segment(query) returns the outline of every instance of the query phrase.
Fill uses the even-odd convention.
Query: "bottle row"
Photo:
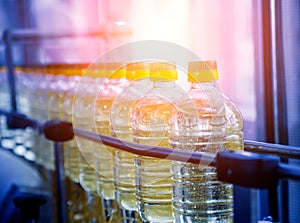
[[[99,63],[91,66],[83,65],[68,65],[54,64],[43,67],[20,67],[16,69],[18,107],[20,111],[43,122],[50,119],[57,119],[71,121],[75,127],[97,133],[115,137],[122,140],[147,145],[169,147],[175,150],[186,150],[203,152],[214,154],[224,150],[243,150],[243,121],[240,112],[231,100],[223,94],[218,84],[218,71],[216,61],[191,61],[185,74],[190,87],[186,91],[178,81],[178,69],[174,63],[141,61],[126,64],[122,63]],[[95,193],[99,196],[101,204],[95,218],[102,218],[102,222],[233,222],[233,198],[232,185],[218,181],[215,168],[205,163],[195,164],[137,155],[77,137],[65,144],[65,166],[67,177],[82,187],[87,193]],[[51,144],[32,130],[26,129],[23,134],[23,141],[29,142],[31,151],[36,157],[36,163],[48,169],[53,169],[53,152]],[[70,222],[75,222],[75,211],[77,207],[69,212]],[[8,106],[9,102],[4,101],[0,107]],[[4,74],[0,78],[5,79]]]

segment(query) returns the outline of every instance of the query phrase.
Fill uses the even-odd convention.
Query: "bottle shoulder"
[[[219,90],[207,91],[203,91],[203,89],[191,89],[184,97],[180,98],[177,102],[177,113],[174,117],[176,118],[173,121],[180,117],[186,116],[189,117],[195,117],[199,121],[203,119],[219,120],[223,120],[221,123],[228,126],[234,126],[235,129],[242,129],[243,124],[243,120],[242,115],[237,106],[224,94]]]
[[[128,100],[136,100],[142,97],[151,90],[152,86],[150,83],[139,84],[133,83],[127,86],[120,91],[115,100],[115,103],[118,103],[119,101]]]
[[[146,97],[150,97],[155,98],[155,97],[159,98],[163,98],[170,101],[174,102],[180,98],[187,93],[185,90],[174,82],[161,82],[158,84],[159,83],[154,83],[153,88],[144,96]]]

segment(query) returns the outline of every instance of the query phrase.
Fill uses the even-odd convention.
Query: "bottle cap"
[[[211,61],[201,61],[189,62],[188,65],[188,81],[191,82],[195,83],[204,82],[209,82],[214,80],[218,80],[218,75],[217,62],[213,60],[209,60]]]
[[[74,72],[73,73],[73,69],[72,64],[61,64],[61,66],[58,66],[57,73],[58,75],[71,76],[72,76]]]
[[[177,71],[176,66],[174,63],[160,62],[153,62],[155,63],[150,63],[150,79],[153,81],[174,81],[178,79]]]
[[[76,72],[77,72],[77,68],[76,64],[63,64],[61,68],[60,69],[60,73],[65,76],[69,76],[68,77],[77,75]]]
[[[118,62],[109,62],[105,64],[105,77],[110,78],[124,78],[125,76],[125,68],[124,63]]]
[[[4,66],[0,66],[0,72],[1,72],[5,71],[5,67]]]
[[[76,64],[75,75],[77,76],[81,76],[85,75],[86,70],[87,72],[87,67],[90,65],[86,63],[79,63],[81,64]]]
[[[32,73],[34,73],[36,75],[42,75],[46,74],[46,69],[44,65],[40,65],[42,66],[39,66],[32,68]]]
[[[99,78],[105,78],[106,76],[105,63],[100,63],[96,64],[96,66],[94,70],[94,76],[92,77]]]
[[[58,64],[54,66],[54,75],[60,75],[67,76],[69,75],[69,71],[68,66],[70,65],[66,64]]]
[[[86,76],[94,78],[103,78],[107,77],[107,74],[105,70],[105,63],[98,63],[94,64],[91,68],[90,66],[87,70],[82,64],[81,70],[83,71],[81,72],[85,74],[85,76]]]
[[[25,67],[19,66],[15,66],[15,71],[16,75],[21,74],[26,74],[27,72],[25,71],[27,70],[23,68]],[[5,71],[1,69],[1,65],[0,68],[0,72],[3,71]]]
[[[126,66],[126,79],[131,80],[135,80],[142,79],[148,77],[149,77],[149,63],[145,62],[134,62],[132,63],[128,63]]]
[[[64,73],[64,69],[62,68],[64,68],[63,64],[59,64],[51,63],[52,64],[47,64],[45,68],[45,73],[51,75],[60,75]]]
[[[52,74],[53,72],[53,66],[52,68],[51,64],[46,64],[45,67],[45,71],[44,69],[45,73],[46,74]]]

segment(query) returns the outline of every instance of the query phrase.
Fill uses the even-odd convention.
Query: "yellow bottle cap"
[[[42,75],[46,74],[45,71],[46,73],[46,69],[44,65],[40,65],[42,66],[39,66],[32,68],[31,72],[35,74],[36,75]]]
[[[64,67],[64,75],[67,76],[75,76],[78,69],[78,68],[77,64],[65,64]]]
[[[54,68],[54,74],[57,75],[62,75],[67,76],[68,74],[68,68],[67,64],[57,64]]]
[[[16,67],[16,72],[19,72],[23,74],[29,74],[35,72],[35,71],[34,67],[28,66],[23,66],[19,67]]]
[[[87,75],[91,76],[91,73],[88,73],[89,69],[87,69],[89,65],[90,64],[81,63],[83,64],[79,63],[81,64],[74,64],[73,67],[73,75],[76,76],[89,76]]]
[[[213,60],[209,60],[211,61],[201,61],[189,62],[188,65],[188,81],[193,83],[208,82],[215,80],[218,80],[218,75],[217,62]]]
[[[174,81],[178,79],[178,76],[176,66],[174,63],[160,62],[152,62],[154,63],[150,63],[150,79],[153,81]]]
[[[105,65],[106,67],[105,63],[99,63],[97,64],[96,65],[94,71],[93,70],[94,76],[92,77],[99,78],[105,78],[107,75],[105,68],[106,69]]]
[[[51,64],[46,64],[45,66],[44,73],[47,74],[52,73],[51,69],[52,69],[50,65]]]
[[[125,70],[125,64],[120,62],[109,62],[105,64],[105,71],[106,75],[104,75],[108,78],[124,78],[126,73]]]
[[[95,78],[106,77],[105,72],[105,70],[104,63],[98,63],[96,64],[91,65],[93,66],[89,66],[86,64],[82,64],[78,65],[78,71],[81,73],[79,74],[87,77]]]
[[[81,68],[79,64],[64,64],[62,70],[61,68],[61,73],[66,76],[70,77],[71,76],[81,76],[82,74]]]
[[[63,67],[62,66],[61,64],[46,64],[45,67],[45,73],[51,75],[55,75],[60,74],[58,73],[62,70],[59,70]]]
[[[135,80],[142,79],[148,77],[149,77],[149,63],[145,62],[134,62],[132,63],[128,63],[126,66],[126,79],[131,80]]]
[[[19,74],[26,74],[26,70],[21,66],[15,66],[14,71],[16,72],[14,73],[18,75]],[[0,73],[2,71],[0,66]]]
[[[70,64],[61,64],[57,66],[56,69],[55,73],[58,75],[71,76],[72,74],[72,72],[70,68]]]
[[[76,76],[83,76],[87,69],[88,65],[89,64],[75,64],[74,67],[75,65],[74,74]]]

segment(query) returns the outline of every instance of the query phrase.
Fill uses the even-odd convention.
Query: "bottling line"
[[[2,36],[0,48],[0,158],[2,167],[0,171],[0,222],[120,222],[124,223],[153,222],[239,222],[247,223],[262,222],[299,222],[300,167],[299,116],[299,36],[299,1],[253,0],[220,2],[214,1],[124,1],[90,0],[85,2],[71,1],[4,1],[0,5],[0,29]]]

